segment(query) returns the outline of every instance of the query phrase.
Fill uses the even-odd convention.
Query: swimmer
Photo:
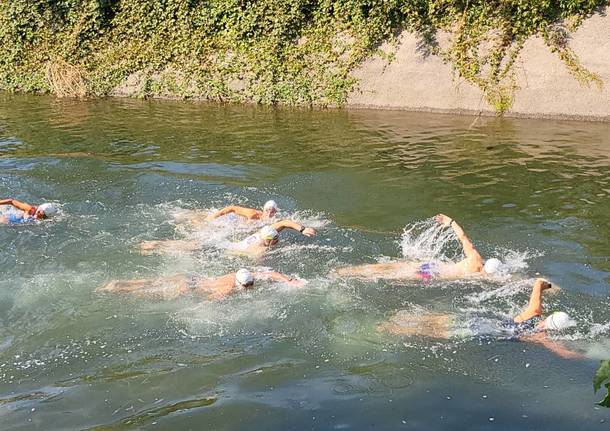
[[[403,261],[363,265],[340,268],[335,272],[340,276],[364,279],[408,279],[428,281],[432,279],[455,279],[478,275],[487,275],[495,273],[500,269],[501,261],[495,258],[484,260],[475,248],[471,241],[456,221],[443,214],[439,214],[434,218],[440,225],[452,228],[462,245],[463,251],[466,257],[461,262],[442,262],[438,261],[422,262]]]
[[[138,279],[122,281],[113,281],[95,290],[99,292],[110,292],[131,295],[146,298],[155,298],[169,300],[182,296],[192,294],[199,295],[211,300],[221,299],[232,293],[253,288],[256,281],[269,280],[297,287],[304,286],[305,281],[272,271],[251,272],[246,269],[241,269],[236,272],[213,278],[208,278],[197,275],[177,275],[153,279]]]
[[[261,255],[270,247],[276,245],[279,241],[279,233],[285,229],[291,229],[299,232],[303,235],[309,237],[316,235],[317,231],[313,228],[305,226],[290,220],[284,220],[268,226],[265,226],[258,232],[237,243],[232,244],[229,248],[231,253],[236,254],[243,254],[255,257]]]
[[[279,232],[285,229],[291,229],[299,232],[305,236],[310,237],[318,234],[314,228],[307,227],[291,220],[282,220],[271,225],[265,226],[259,231],[251,235],[239,242],[233,244],[228,248],[234,254],[244,254],[252,256],[256,256],[262,254],[269,246],[276,245],[279,241]],[[164,253],[168,254],[193,251],[201,247],[199,241],[172,240],[166,241],[146,241],[138,245],[142,254],[157,254]]]
[[[4,199],[0,201],[0,205],[9,205],[23,212],[20,214],[16,214],[0,215],[0,224],[16,225],[20,224],[29,223],[51,217],[57,213],[57,209],[55,205],[49,203],[45,203],[38,206],[37,207],[14,199]]]
[[[175,221],[183,223],[185,222],[194,225],[198,225],[205,221],[211,221],[226,215],[233,214],[245,219],[246,221],[263,220],[267,220],[272,218],[277,213],[278,209],[277,203],[273,200],[268,200],[264,205],[262,210],[232,205],[221,209],[208,215],[206,211],[200,210],[184,210],[174,216]]]
[[[469,322],[467,328],[461,328],[456,319],[444,314],[433,314],[415,315],[404,310],[399,312],[387,323],[380,325],[379,329],[394,335],[419,336],[447,339],[454,337],[475,336],[489,336],[494,335],[506,339],[516,339],[540,344],[557,354],[565,358],[579,358],[583,356],[571,351],[561,344],[546,337],[546,331],[559,331],[576,325],[566,312],[555,312],[543,319],[542,293],[553,286],[546,280],[540,278],[535,281],[527,307],[519,314],[511,319],[499,322],[475,318],[474,322]]]

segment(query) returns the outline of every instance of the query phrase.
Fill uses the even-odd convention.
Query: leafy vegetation
[[[402,29],[418,32],[424,50],[442,57],[462,77],[481,88],[492,106],[501,111],[510,107],[515,86],[514,63],[526,39],[537,34],[561,57],[572,74],[583,83],[595,82],[599,79],[583,67],[568,46],[569,33],[598,8],[608,4],[607,0],[186,0],[13,0],[0,3],[0,88],[12,91],[51,92],[61,96],[105,96],[128,83],[138,89],[140,96],[202,97],[207,99],[293,105],[342,105],[356,82],[349,72],[386,42],[391,47]],[[449,44],[438,43],[438,34],[449,34]]]
[[[607,390],[606,397],[597,404],[602,405],[600,406],[610,407],[610,360],[602,360],[600,366],[593,380],[594,390],[596,393],[606,381],[605,386]]]

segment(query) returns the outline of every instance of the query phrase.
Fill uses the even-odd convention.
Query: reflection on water
[[[3,429],[180,429],[192,428],[241,429],[254,423],[261,429],[469,428],[598,429],[610,418],[607,410],[595,410],[591,379],[599,358],[610,357],[609,264],[610,124],[482,118],[376,111],[317,111],[125,100],[81,102],[38,97],[0,95],[0,195],[33,202],[61,202],[63,216],[40,225],[0,228],[0,419]],[[493,340],[402,338],[379,332],[376,328],[399,310],[459,314],[478,312],[499,317],[514,315],[525,305],[536,273],[546,275],[563,290],[545,299],[546,310],[568,310],[579,326],[557,337],[589,359],[566,361],[537,345]],[[500,257],[511,271],[504,278],[433,283],[343,280],[331,275],[336,267],[403,258],[457,259],[461,253],[454,237],[435,229],[428,218],[441,211],[460,221],[484,257]],[[96,294],[93,290],[109,281],[187,273],[215,276],[243,267],[272,269],[309,280],[305,289],[269,284],[214,302],[188,297],[166,302]],[[225,247],[261,227],[261,223],[206,223],[192,228],[178,222],[185,209],[217,209],[230,203],[259,207],[270,197],[279,203],[281,215],[318,228],[318,236],[308,239],[292,232],[282,233],[282,243],[258,260],[227,254]],[[194,251],[143,257],[137,250],[139,242],[157,239],[194,240],[199,247]]]

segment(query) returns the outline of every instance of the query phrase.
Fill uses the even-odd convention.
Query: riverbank
[[[278,2],[265,0],[249,3],[214,0],[207,2],[146,2],[142,0],[115,0],[107,2],[62,3],[60,8],[46,4],[33,9],[27,0],[17,0],[0,4],[0,89],[11,92],[48,93],[67,98],[95,98],[113,96],[184,99],[279,106],[320,107],[359,107],[489,115],[610,120],[610,95],[605,85],[610,81],[610,61],[606,57],[610,44],[609,0],[546,2],[499,0],[493,3],[426,0],[421,2],[315,1]]]
[[[606,10],[587,19],[572,36],[568,44],[577,55],[585,68],[598,75],[602,86],[594,83],[582,84],[571,74],[566,66],[538,36],[527,41],[516,62],[516,74],[513,104],[504,114],[516,117],[610,121],[610,29],[610,17]],[[394,61],[388,64],[386,59],[376,56],[366,61],[352,73],[359,81],[358,88],[351,92],[348,98],[348,107],[358,107],[482,115],[497,115],[496,111],[486,99],[480,88],[455,75],[450,64],[443,62],[439,56],[424,56],[420,49],[420,39],[414,33],[404,32],[399,36],[399,45]]]

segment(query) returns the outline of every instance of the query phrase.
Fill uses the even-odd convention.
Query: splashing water
[[[431,218],[409,224],[404,229],[400,243],[403,256],[409,260],[420,261],[427,261],[456,262],[465,258],[461,244],[454,231],[438,224],[435,219]],[[493,277],[498,281],[507,281],[513,273],[521,271],[528,267],[527,259],[540,256],[541,252],[519,251],[499,247],[495,247],[492,254],[501,260],[502,264]]]
[[[601,335],[608,334],[610,331],[610,322],[605,322],[607,323],[601,324],[593,323],[591,327],[590,332],[591,337],[595,337]]]
[[[275,217],[269,220],[255,220],[249,221],[235,214],[231,213],[212,220],[207,220],[206,216],[215,212],[218,208],[205,208],[194,210],[185,209],[181,206],[164,206],[165,214],[170,217],[169,223],[173,225],[178,236],[186,241],[195,241],[202,247],[214,247],[220,249],[228,249],[235,243],[240,241],[267,225],[274,223],[282,219],[294,220],[307,226],[319,229],[330,223],[320,214],[311,214],[307,212],[297,211],[293,213],[282,214],[282,217]]]
[[[404,229],[400,244],[403,256],[412,260],[435,260],[446,261],[457,260],[464,257],[461,246],[455,234],[451,229],[447,229],[440,225],[433,219],[426,219],[426,220],[415,222],[407,225]]]
[[[496,299],[501,298],[506,300],[511,298],[517,294],[528,288],[521,281],[515,282],[503,283],[498,287],[472,293],[466,296],[466,299],[477,307],[481,307],[481,304],[492,299]]]

